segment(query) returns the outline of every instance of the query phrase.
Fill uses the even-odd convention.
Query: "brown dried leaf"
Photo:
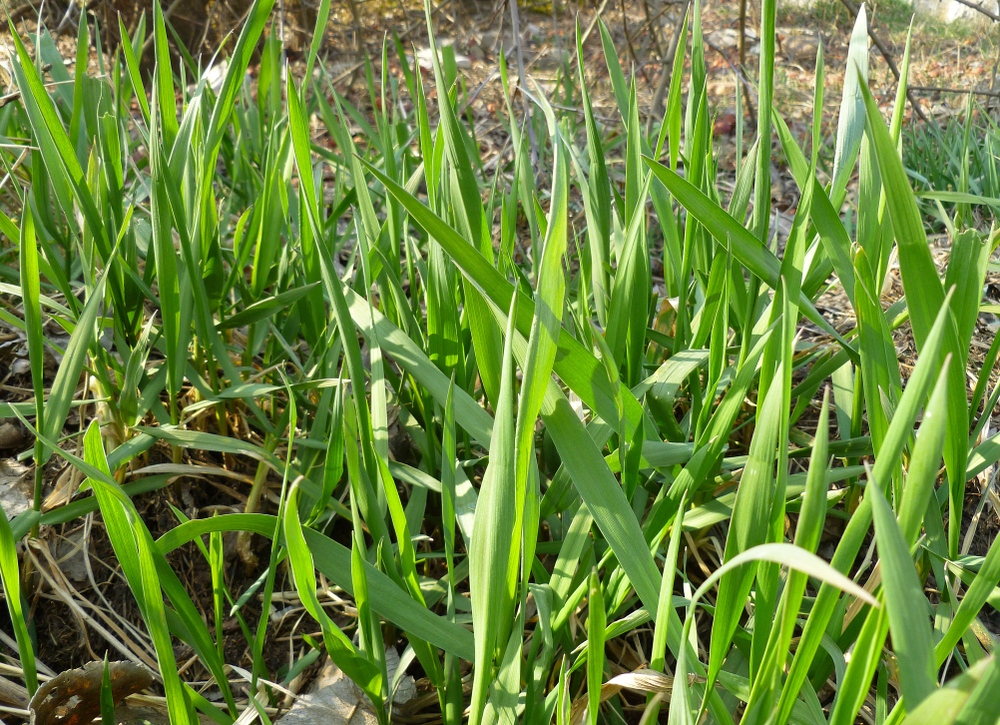
[[[83,668],[66,671],[40,686],[29,704],[32,725],[85,725],[101,714],[100,700],[103,671],[103,661],[88,662]],[[126,697],[149,687],[152,683],[152,675],[148,670],[130,662],[109,662],[109,670],[113,699],[116,704]]]
[[[643,668],[630,673],[625,673],[612,678],[601,687],[600,702],[604,702],[624,689],[647,693],[659,693],[663,695],[663,700],[669,702],[672,689],[673,677],[664,674],[647,668]],[[579,725],[583,722],[588,702],[586,693],[572,704],[570,721],[571,725]]]

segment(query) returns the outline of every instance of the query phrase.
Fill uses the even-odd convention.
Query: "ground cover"
[[[393,36],[366,32],[419,11],[404,4],[328,26],[342,9],[321,3],[304,43],[285,43],[283,7],[257,0],[214,69],[186,53],[160,5],[145,19],[122,17],[109,53],[102,23],[80,23],[74,42],[37,24],[11,29],[11,99],[0,111],[3,360],[4,519],[0,523],[0,570],[9,620],[2,622],[4,719],[37,718],[268,722],[278,717],[411,722],[796,722],[995,722],[997,582],[997,353],[991,259],[998,242],[995,113],[972,98],[925,111],[944,124],[924,126],[907,102],[905,82],[964,41],[968,84],[985,83],[993,35],[929,31],[918,48],[893,3],[877,10],[905,83],[897,86],[868,46],[866,9],[847,19],[833,8],[827,32],[800,33],[807,16],[767,0],[754,11],[747,68],[738,72],[732,7],[691,4],[578,15],[557,6],[467,18],[445,3]],[[304,697],[325,659],[343,680]],[[153,683],[125,665],[58,674],[107,657],[145,668]],[[523,23],[521,54],[506,52],[504,23]]]

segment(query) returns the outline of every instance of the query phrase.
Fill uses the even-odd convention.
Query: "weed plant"
[[[982,225],[995,217],[1000,204],[1000,128],[993,116],[969,96],[962,116],[949,118],[943,125],[915,126],[905,131],[903,139],[907,170],[926,214],[937,221],[936,227],[954,234],[956,225]],[[973,211],[968,204],[960,204],[954,193],[975,195],[985,207]]]
[[[1000,543],[983,557],[967,556],[961,528],[967,481],[988,476],[1000,459],[1000,442],[989,423],[1000,391],[987,385],[999,348],[994,342],[970,392],[966,368],[988,260],[1000,237],[957,220],[945,274],[934,265],[917,199],[899,154],[904,88],[900,87],[888,126],[868,89],[864,10],[851,33],[830,185],[817,181],[825,65],[820,49],[810,155],[805,155],[773,106],[776,1],[762,0],[757,139],[742,149],[735,191],[725,207],[717,187],[699,3],[685,19],[663,118],[647,123],[606,27],[597,27],[624,132],[596,121],[581,44],[561,91],[582,113],[557,111],[538,84],[516,89],[533,104],[531,135],[505,61],[499,61],[511,150],[495,166],[482,162],[452,56],[435,57],[428,78],[401,43],[387,40],[380,63],[365,65],[371,116],[338,93],[319,58],[322,33],[317,31],[300,74],[291,73],[271,24],[273,0],[255,0],[219,86],[186,54],[174,68],[161,6],[108,58],[82,22],[72,74],[45,29],[17,43],[13,72],[21,97],[0,112],[7,209],[0,219],[8,244],[3,321],[26,334],[34,399],[0,408],[32,431],[36,486],[33,510],[0,524],[0,568],[26,689],[35,691],[38,637],[27,626],[25,566],[16,543],[34,531],[98,510],[152,642],[172,723],[269,721],[265,637],[277,576],[291,572],[299,600],[323,632],[310,646],[325,653],[366,693],[381,723],[389,722],[394,686],[384,652],[401,640],[403,663],[419,663],[445,724],[638,722],[848,725],[860,716],[874,723],[993,723],[1000,668],[978,617],[997,602]],[[244,512],[186,520],[155,540],[132,501],[191,472],[194,453],[256,466]],[[255,587],[230,592],[223,571],[223,534],[270,539]],[[211,570],[213,612],[206,619],[165,557],[193,541]],[[775,245],[770,178],[774,153],[783,154],[802,195],[790,232]],[[52,456],[64,458],[87,479],[72,502],[42,511]],[[224,654],[222,620],[236,616],[252,657],[248,703]],[[174,647],[188,645],[221,694],[211,702],[179,674]],[[816,303],[832,284],[842,288],[857,324],[838,332]],[[910,328],[919,354],[903,386],[892,331]],[[356,617],[331,616],[318,574],[353,598]],[[880,295],[894,249],[906,295],[885,310]],[[56,328],[70,335],[53,378],[44,373],[46,334]],[[134,479],[159,440],[172,447],[157,473]],[[850,180],[858,179],[857,219],[848,229],[841,217]],[[395,460],[389,420],[406,432],[415,452]],[[89,399],[99,415],[84,426],[67,425],[70,410]],[[156,70],[144,77],[136,57],[151,34]],[[624,646],[649,667],[623,673],[616,654]],[[965,208],[980,204],[971,181],[952,200]],[[256,48],[262,51],[255,85],[245,75]],[[97,49],[98,76],[85,72],[90,46]],[[250,596],[261,601],[261,617],[243,616]],[[331,4],[323,0],[316,27],[324,28]],[[290,663],[289,678],[315,658]],[[664,239],[655,261],[649,240]]]

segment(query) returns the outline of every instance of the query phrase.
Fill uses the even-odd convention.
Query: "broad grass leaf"
[[[922,603],[923,592],[904,532],[900,528],[890,507],[875,481],[870,481],[867,496],[872,498],[872,508],[882,576],[882,583],[894,651],[898,665],[903,705],[909,710],[913,710],[935,690],[935,669],[930,622]]]
[[[370,697],[377,707],[382,707],[383,687],[382,674],[377,666],[363,656],[324,611],[317,597],[313,556],[304,536],[298,513],[297,491],[293,489],[289,503],[285,508],[282,526],[288,551],[288,559],[293,573],[296,589],[305,608],[321,626],[327,651],[334,663],[342,670]]]
[[[372,174],[382,182],[390,193],[397,197],[415,221],[447,250],[462,271],[483,293],[496,309],[508,309],[515,289],[473,246],[405,189],[367,162],[363,162]],[[641,409],[631,392],[621,384],[615,389],[598,359],[571,335],[560,335],[554,370],[561,380],[605,420],[619,420],[619,413],[616,400],[620,395],[625,408],[627,432],[631,433],[641,414]],[[525,296],[521,296],[518,305],[517,329],[521,335],[528,336],[534,313],[534,303]]]
[[[983,660],[952,679],[925,699],[918,707],[907,713],[903,721],[904,725],[950,725],[959,722],[959,716],[979,690],[981,683],[987,687],[982,692],[989,704],[986,710],[988,714],[996,715],[994,705],[997,682],[997,660],[992,657]],[[991,718],[975,720],[971,718],[972,712],[964,714],[971,719],[964,721],[971,723],[992,723],[996,720]]]
[[[1000,665],[995,656],[984,661],[989,663],[979,682],[971,694],[955,720],[955,725],[993,725],[996,721],[996,694],[1000,686]]]
[[[154,85],[156,92],[156,99],[159,106],[163,131],[163,142],[167,150],[172,149],[178,133],[178,124],[176,112],[176,105],[172,66],[169,47],[166,35],[164,16],[159,0],[153,0],[153,15],[154,49],[156,61],[155,71],[156,81]]]
[[[95,422],[90,425],[84,439],[85,462],[100,475],[88,477],[100,502],[109,535],[130,587],[136,598],[153,641],[165,689],[171,721],[184,724],[196,721],[178,672],[164,604],[160,573],[165,560],[159,566],[153,555],[158,552],[148,530],[139,518],[131,502],[111,480],[99,425]],[[205,661],[210,664],[214,650]],[[175,580],[168,584],[180,584]]]
[[[896,239],[901,273],[915,341],[919,351],[924,352],[929,332],[944,302],[945,294],[930,252],[922,219],[897,151],[867,84],[860,84],[868,116],[868,127],[887,199],[887,207]],[[944,455],[948,473],[950,495],[949,550],[952,557],[957,554],[966,478],[965,473],[968,455],[967,425],[968,417],[964,365],[958,363],[966,359],[968,350],[961,345],[954,321],[946,326],[942,350],[953,355],[957,364],[950,366],[949,379],[947,441]],[[970,307],[963,299],[971,292],[967,289],[958,290],[950,306],[954,320],[958,320],[958,313]]]
[[[513,607],[514,592],[508,588],[508,576],[498,576],[499,572],[507,573],[512,538],[519,538],[520,532],[513,529],[516,514],[515,403],[513,385],[513,348],[518,297],[512,296],[505,341],[501,382],[491,448],[492,453],[481,485],[469,553],[470,561],[470,590],[476,646],[475,666],[469,722],[475,725],[481,722],[493,673],[494,661],[499,648],[507,639]]]
[[[868,53],[867,16],[865,4],[861,3],[852,32],[848,49],[841,106],[838,122],[834,161],[832,198],[839,198],[857,161],[857,157],[865,127],[864,104],[860,89],[862,86],[867,87],[868,73]]]
[[[781,411],[783,378],[775,375],[759,412],[757,426],[751,440],[747,464],[741,477],[725,547],[725,561],[727,562],[764,543],[768,536],[770,513],[775,497],[775,471],[776,449]],[[752,560],[748,565],[735,569],[721,579],[713,619],[709,666],[709,686],[713,685],[727,652],[757,571],[756,560]]]

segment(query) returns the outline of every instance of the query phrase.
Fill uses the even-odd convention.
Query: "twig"
[[[992,90],[987,90],[971,89],[952,87],[943,87],[921,86],[914,85],[908,87],[914,91],[930,93],[936,92],[960,94],[969,94],[980,95],[989,97],[1000,98],[1000,91]]]
[[[641,65],[634,49],[627,25],[627,16],[625,4],[625,0],[620,0],[622,15],[622,25],[628,49],[633,61],[633,63],[639,66],[648,87],[649,84],[649,79]]]
[[[888,49],[876,35],[870,22],[867,22],[867,33],[882,55],[891,71],[895,77],[897,83],[901,82],[901,74],[892,57]],[[906,95],[915,113],[926,123],[930,122],[913,95],[911,89],[907,88]],[[851,13],[856,18],[860,9],[850,0],[841,0],[841,2]]]
[[[577,114],[582,116],[585,112],[582,107],[576,107],[549,101],[553,108]],[[594,112],[594,118],[603,123],[615,123],[621,120],[610,116],[603,116]]]
[[[595,13],[590,23],[581,40],[581,44],[585,44],[605,9],[609,1],[610,0],[602,0],[601,4]]]
[[[756,96],[753,86],[743,71],[742,67],[735,66],[724,51],[706,38],[702,40],[711,48],[720,54],[739,81],[743,84],[745,91],[744,95],[748,108],[748,114],[751,119],[756,119],[757,115],[754,105],[754,100]],[[741,112],[741,109],[736,109],[737,114]]]
[[[360,61],[351,65],[342,73],[330,81],[330,87],[338,84],[342,81],[353,75],[356,71],[364,65],[364,61]],[[425,21],[422,19],[413,23],[398,34],[398,38],[402,40],[408,36],[415,30],[424,25]],[[432,18],[444,9],[443,3],[434,8],[432,4],[431,16]]]
[[[15,8],[8,13],[10,21],[15,22],[22,17],[31,11],[35,10],[39,0],[35,0],[34,2],[27,2]]]
[[[643,27],[649,26],[651,39],[652,39],[654,47],[658,56],[664,57],[663,49],[659,41],[659,34],[654,26],[647,0],[642,0],[642,4],[647,20]]]
[[[677,5],[683,5],[688,0],[663,0],[665,1],[660,3],[661,8],[657,11],[649,18],[640,25],[636,31],[637,35],[643,33],[646,29],[651,27],[653,23],[669,11],[672,6]]]
[[[1000,15],[984,7],[980,4],[972,2],[969,0],[956,0],[960,3],[981,13],[996,22],[1000,22]]]
[[[994,63],[992,70],[990,86],[991,91],[996,89],[996,83],[998,71],[1000,68],[1000,48],[998,48],[997,58]]]
[[[739,23],[739,37],[738,41],[739,53],[739,61],[741,68],[746,66],[746,26],[747,0],[740,0]]]
[[[517,4],[517,0],[507,0],[510,9],[512,29],[514,36],[514,41],[518,72],[519,85],[522,89],[526,89],[527,85],[524,72],[524,66],[522,48],[522,41]],[[526,94],[522,92],[522,96],[531,150],[531,165],[537,172],[538,156],[537,141],[531,119],[531,111],[530,102]]]

